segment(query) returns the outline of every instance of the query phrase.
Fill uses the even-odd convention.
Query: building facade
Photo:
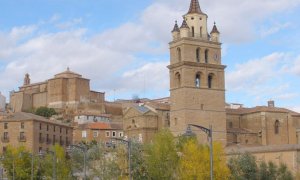
[[[84,142],[85,143],[97,142],[98,143],[110,143],[113,137],[114,138],[123,138],[124,134],[122,126],[123,125],[111,123],[97,122],[93,122],[95,123],[91,123],[81,124],[75,127],[73,135],[74,139],[73,143],[76,144]]]
[[[82,111],[87,111],[91,112],[104,113],[105,109],[104,104],[104,93],[92,91],[90,89],[90,80],[82,77],[82,75],[73,72],[68,68],[67,70],[61,73],[57,74],[51,79],[49,79],[43,82],[37,83],[32,84],[28,73],[25,75],[24,82],[23,86],[19,87],[19,91],[11,92],[10,99],[10,106],[14,112],[18,112],[31,111],[39,107],[46,107],[53,108],[57,110],[64,111],[67,113],[72,113]]]
[[[53,145],[58,144],[66,148],[68,146],[72,143],[73,134],[73,129],[70,125],[61,123],[57,121],[51,121],[42,117],[33,114],[21,112],[15,113],[2,115],[0,121],[0,130],[1,134],[0,149],[0,154],[4,152],[8,146],[16,147],[20,146],[24,146],[28,150],[33,153],[37,153],[41,151],[46,151],[50,149]]]
[[[214,139],[226,145],[226,123],[225,100],[225,88],[224,71],[226,66],[222,65],[221,56],[221,45],[219,37],[219,32],[215,24],[209,35],[208,33],[207,20],[208,16],[201,11],[198,0],[192,0],[190,6],[188,13],[184,15],[181,27],[179,29],[177,21],[172,32],[173,40],[169,43],[170,47],[170,65],[168,66],[170,75],[170,98],[171,102],[170,119],[170,128],[174,135],[179,135],[184,133],[189,123],[206,127],[212,126],[215,131],[224,132],[214,134]],[[202,133],[197,133],[200,141],[205,142],[207,141],[206,135]]]
[[[6,97],[5,96],[1,94],[1,91],[0,93],[0,112],[4,112],[6,107]]]

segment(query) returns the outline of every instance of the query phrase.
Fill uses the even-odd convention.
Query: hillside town
[[[209,147],[212,154],[212,147],[217,143],[216,147],[224,150],[222,157],[228,160],[248,152],[258,162],[271,162],[280,168],[283,163],[294,178],[300,170],[300,113],[294,111],[284,107],[278,107],[273,99],[263,104],[252,107],[246,107],[238,102],[234,103],[227,103],[225,99],[225,66],[222,61],[222,44],[219,31],[216,22],[212,29],[208,29],[208,16],[200,7],[199,0],[191,0],[187,13],[183,15],[183,19],[175,23],[171,33],[172,39],[169,44],[170,52],[170,62],[164,71],[169,71],[170,83],[170,96],[157,99],[140,98],[107,100],[105,92],[98,92],[91,89],[94,79],[87,79],[83,73],[73,71],[69,66],[64,72],[59,72],[41,82],[32,82],[30,72],[19,78],[23,80],[18,89],[10,92],[9,97],[5,97],[0,92],[0,154],[4,154],[12,148],[23,147],[33,157],[43,152],[54,152],[53,147],[59,146],[66,152],[70,151],[70,147],[81,150],[85,154],[92,145],[102,144],[105,159],[114,158],[109,149],[114,149],[121,144],[129,145],[125,149],[124,171],[120,179],[148,179],[144,177],[134,177],[134,170],[130,169],[131,154],[136,151],[129,149],[132,144],[155,144],[158,134],[167,130],[176,139],[189,133],[195,135],[197,143]],[[207,158],[207,178],[222,179],[222,176],[217,174],[223,170],[212,171],[213,167]],[[14,177],[22,175],[16,173],[17,169],[4,171],[4,167],[0,179],[22,179]],[[84,168],[86,172],[79,170],[72,176],[78,179],[87,179],[93,168]],[[175,179],[182,176],[172,172],[169,177],[163,178],[151,175],[152,179]],[[61,180],[70,178],[57,176],[59,167],[52,178]],[[215,168],[220,168],[213,158],[217,159],[221,157],[216,155],[209,160],[215,163]],[[202,179],[199,174],[185,179]],[[102,179],[102,175],[93,175],[93,179]],[[118,179],[107,176],[103,179]],[[234,179],[232,175],[223,179]],[[35,171],[28,174],[33,178]],[[224,170],[224,177],[230,171]],[[79,160],[79,166],[83,164],[83,160]],[[129,152],[129,161],[125,156]],[[37,163],[33,159],[32,164]]]

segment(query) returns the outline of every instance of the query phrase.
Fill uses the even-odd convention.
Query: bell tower
[[[183,20],[181,26],[179,27],[176,20],[172,33],[173,39],[170,43],[170,65],[168,66],[170,75],[170,94],[171,98],[170,129],[176,136],[184,133],[188,124],[193,124],[200,125],[207,128],[212,124],[213,132],[213,137],[214,141],[218,141],[226,145],[226,124],[225,101],[225,82],[224,71],[226,66],[222,65],[221,58],[221,51],[220,34],[215,23],[212,30],[208,35],[207,24],[207,20],[208,16],[201,10],[198,0],[191,0],[190,7],[188,13],[183,16]],[[206,134],[195,129],[199,140],[203,142],[207,142]]]

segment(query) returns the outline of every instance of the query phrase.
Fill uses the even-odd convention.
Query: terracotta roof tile
[[[191,0],[190,7],[188,13],[188,14],[193,13],[203,14],[200,7],[198,0]]]
[[[96,122],[98,123],[92,123],[88,124],[88,128],[93,129],[100,129],[98,130],[105,129],[111,129],[110,124],[106,123]]]
[[[220,34],[220,33],[217,28],[216,24],[215,22],[212,30],[210,34],[215,33]]]

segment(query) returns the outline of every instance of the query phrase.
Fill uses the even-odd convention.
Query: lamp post
[[[213,146],[212,141],[213,143],[212,134],[212,125],[209,126],[209,129],[208,129],[204,127],[199,125],[190,124],[189,123],[185,134],[183,135],[188,136],[194,136],[196,135],[192,132],[191,127],[192,126],[197,128],[201,130],[206,133],[209,139],[210,147],[210,179],[213,180]]]
[[[76,148],[81,150],[83,152],[84,158],[84,180],[88,179],[87,178],[86,167],[87,153],[87,146],[72,145],[70,145],[67,150],[70,151],[72,151],[72,148]]]
[[[129,180],[133,179],[131,177],[131,141],[130,139],[128,140],[117,138],[111,138],[111,139],[123,142],[127,144],[128,150],[128,162],[129,176]]]

